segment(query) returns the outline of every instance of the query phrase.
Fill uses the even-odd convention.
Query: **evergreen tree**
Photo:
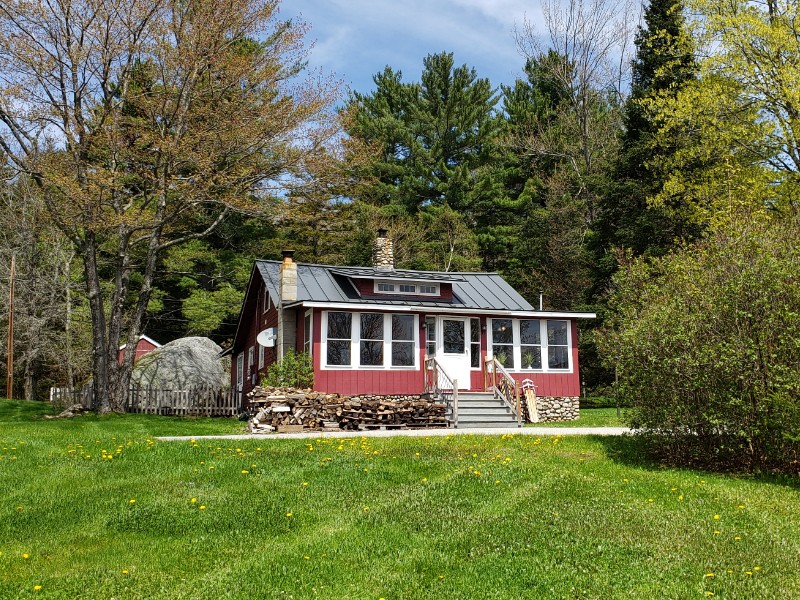
[[[455,67],[452,52],[426,56],[420,83],[404,83],[400,72],[388,67],[373,78],[377,88],[370,94],[352,93],[348,107],[357,115],[348,129],[349,135],[377,148],[376,158],[358,172],[358,180],[353,194],[354,200],[382,208],[379,212],[385,219],[399,224],[407,216],[414,217],[421,213],[448,214],[448,222],[453,223],[452,210],[464,226],[453,228],[463,238],[451,248],[470,248],[473,242],[466,238],[480,239],[496,220],[496,199],[502,195],[502,182],[492,169],[498,154],[498,135],[503,122],[495,111],[498,98],[487,79],[478,78],[475,70],[464,65]],[[436,257],[433,263],[474,265],[469,253],[452,261]],[[420,216],[416,225],[425,227],[426,217]]]
[[[636,54],[633,62],[631,94],[624,107],[624,131],[611,185],[602,199],[595,229],[597,233],[590,243],[596,257],[594,291],[601,294],[616,268],[618,258],[613,249],[629,249],[636,255],[661,255],[674,246],[676,240],[695,238],[701,232],[667,208],[654,206],[647,200],[659,193],[664,185],[664,176],[658,167],[658,157],[674,152],[676,143],[657,138],[658,116],[648,101],[657,97],[674,96],[680,88],[695,77],[696,67],[691,43],[685,31],[682,0],[651,0],[644,13],[644,26],[640,27],[635,38]]]

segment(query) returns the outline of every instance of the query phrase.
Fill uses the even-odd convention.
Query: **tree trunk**
[[[108,350],[107,344],[105,312],[102,299],[96,256],[96,243],[93,232],[87,232],[81,248],[83,260],[84,272],[87,294],[89,300],[92,330],[93,378],[93,387],[92,408],[101,413],[107,413],[113,411],[109,390]]]

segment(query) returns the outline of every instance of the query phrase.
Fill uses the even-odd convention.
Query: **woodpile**
[[[411,396],[384,398],[372,396],[368,399],[360,397],[350,397],[313,391],[290,388],[256,388],[248,395],[251,413],[255,414],[250,420],[250,429],[252,433],[300,431],[305,429],[334,431],[385,428],[446,427],[446,405],[430,401],[418,396]]]

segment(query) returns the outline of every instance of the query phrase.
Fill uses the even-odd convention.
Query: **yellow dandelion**
[[[681,501],[683,501],[684,496],[682,494],[678,496],[678,500]]]
[[[742,539],[741,538],[740,536],[735,536],[735,538],[734,539],[738,541]]]
[[[749,576],[752,576],[753,574],[753,572],[751,571],[746,571],[745,574]]]
[[[243,474],[247,474],[250,472],[247,470],[241,470],[241,473]]]
[[[716,514],[713,517],[714,520],[718,520],[720,519],[720,515]]]
[[[196,497],[192,497],[194,498],[191,498],[191,503],[195,503],[197,502],[197,498]]]
[[[132,498],[132,499],[129,500],[129,504],[135,504],[136,502],[136,500]]]
[[[739,506],[738,504],[738,509],[744,509],[745,507],[745,506],[740,504]]]
[[[199,508],[199,510],[205,510],[206,508],[206,506],[205,505],[201,505]]]
[[[27,553],[23,553],[22,556],[23,559],[29,559],[29,554]]]
[[[310,556],[304,556],[304,558],[303,556],[304,560],[310,560]]]
[[[422,482],[424,483],[428,481],[428,479],[426,478],[422,478]]]
[[[33,588],[34,591],[38,591],[42,589],[42,586],[40,585],[34,585]]]
[[[291,518],[293,514],[292,512],[287,512],[286,515],[287,518]]]
[[[753,571],[758,571],[760,570],[760,566],[754,566],[753,569]]]
[[[124,569],[120,572],[125,575],[129,574],[129,571],[126,569]]]
[[[716,575],[712,572],[708,573],[706,573],[705,576],[707,578],[712,578]]]
[[[708,591],[706,591],[705,594],[708,597],[714,596],[714,592]]]
[[[370,510],[368,506],[364,506],[362,510],[366,512]]]
[[[303,486],[305,487],[309,485],[309,483],[307,482],[303,482],[302,485]]]
[[[718,530],[715,530],[713,533],[716,535],[718,535],[722,533]]]
[[[653,498],[649,498],[648,501],[648,502],[652,502],[650,503],[654,502]]]

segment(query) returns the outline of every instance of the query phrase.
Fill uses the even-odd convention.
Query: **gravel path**
[[[508,434],[538,436],[604,435],[609,436],[623,435],[632,431],[624,427],[525,427],[521,428],[428,429],[355,431],[286,433],[226,435],[208,436],[161,436],[156,439],[163,441],[175,441],[213,439],[222,439],[237,440],[250,439],[269,440],[367,437],[444,437],[452,435],[501,435]]]

